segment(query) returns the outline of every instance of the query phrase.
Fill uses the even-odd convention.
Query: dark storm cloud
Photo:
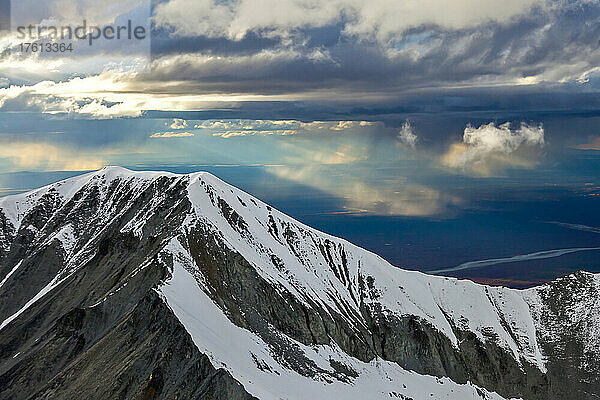
[[[442,23],[462,14],[447,16],[433,8],[431,0],[425,7],[437,15],[410,19],[399,12],[397,21],[384,13],[373,21],[368,20],[369,13],[383,7],[395,7],[393,1],[359,6],[360,10],[339,12],[325,5],[308,16],[293,10],[299,21],[286,17],[286,7],[273,11],[270,17],[263,1],[243,19],[233,8],[249,2],[226,2],[171,0],[160,5],[174,4],[175,15],[192,19],[187,25],[176,19],[170,24],[156,24],[153,35],[153,61],[150,70],[127,73],[108,67],[101,75],[70,84],[74,79],[67,77],[59,84],[0,89],[0,107],[17,111],[21,109],[48,111],[92,118],[110,118],[160,115],[169,117],[193,110],[204,110],[189,114],[196,118],[246,118],[316,120],[380,120],[393,127],[401,127],[406,118],[435,117],[488,122],[492,120],[538,120],[562,116],[573,118],[596,115],[599,108],[598,81],[600,58],[600,3],[586,1],[535,3],[522,7],[506,3],[517,10],[502,18],[481,17],[475,22]],[[359,3],[341,0],[341,5]],[[321,20],[320,13],[332,14]]]
[[[335,97],[345,94],[350,98],[355,93],[385,96],[401,91],[452,86],[482,86],[494,84],[532,83],[518,80],[528,77],[542,83],[584,79],[600,61],[598,46],[600,39],[600,4],[578,3],[555,3],[550,7],[535,7],[527,14],[514,17],[507,22],[488,22],[472,27],[451,30],[434,25],[424,25],[408,29],[384,42],[372,38],[348,35],[346,24],[342,22],[317,28],[293,29],[289,36],[281,37],[259,31],[250,31],[240,40],[222,37],[168,35],[162,30],[155,41],[156,55],[176,53],[189,56],[170,62],[157,63],[153,72],[145,78],[150,81],[183,80],[197,92],[224,93],[285,94],[303,93],[312,89],[333,89]],[[176,85],[169,90],[181,90]]]
[[[246,55],[256,53],[262,50],[267,49],[274,48],[279,45],[279,41],[272,38],[265,38],[258,35],[254,32],[250,32],[242,39],[237,41],[222,37],[216,38],[212,38],[204,36],[186,37],[178,37],[175,39],[170,35],[173,33],[162,29],[153,30],[152,36],[151,49],[152,57],[155,58],[171,54],[200,52],[201,53],[221,55]]]

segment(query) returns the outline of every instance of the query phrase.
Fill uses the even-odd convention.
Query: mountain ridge
[[[415,398],[452,398],[450,390],[463,391],[465,398],[493,398],[493,390],[505,397],[562,398],[557,365],[564,369],[558,352],[549,351],[549,347],[568,339],[555,320],[545,320],[550,309],[558,319],[575,312],[551,304],[557,295],[551,291],[565,282],[580,282],[579,291],[587,291],[589,318],[596,322],[598,306],[593,300],[600,281],[597,275],[578,273],[548,285],[525,290],[490,287],[452,278],[436,277],[392,266],[380,257],[346,241],[308,227],[205,172],[184,175],[156,172],[134,172],[118,167],[109,167],[33,191],[0,199],[0,300],[8,300],[0,306],[0,381],[12,382],[22,376],[27,346],[4,340],[3,331],[21,332],[26,320],[43,320],[30,336],[49,335],[63,317],[74,309],[93,314],[92,309],[109,307],[104,320],[122,321],[144,299],[155,294],[175,317],[196,347],[216,371],[226,371],[227,381],[213,390],[239,390],[241,384],[246,395],[274,399],[313,390],[316,397],[326,389],[348,396]],[[598,385],[597,346],[586,347],[582,339],[600,344],[600,335],[591,322],[572,346],[579,346],[586,368],[595,371],[585,377]],[[233,357],[226,344],[210,341],[211,330],[196,322],[204,317],[217,322],[223,331],[245,343]],[[79,293],[76,282],[90,280],[91,287],[99,283],[90,274],[111,274],[110,287],[89,294]],[[74,362],[85,355],[104,338],[87,332]],[[59,307],[47,301],[59,291],[78,293],[78,298]],[[24,280],[29,286],[21,289],[17,277],[24,278],[41,263],[45,266],[43,276]],[[113,303],[128,292],[138,301],[128,307]],[[577,377],[585,372],[578,366],[566,365]],[[131,284],[147,274],[153,277],[136,287]],[[11,359],[7,352],[21,348],[24,354]],[[286,392],[294,382],[304,390]],[[41,318],[39,307],[54,311]],[[191,298],[181,299],[182,292],[196,294]],[[41,350],[32,345],[29,358]],[[164,382],[160,391],[175,390]],[[251,342],[261,344],[251,353]],[[572,318],[579,330],[582,321]],[[190,320],[196,310],[205,310]],[[428,386],[440,392],[426,392]]]

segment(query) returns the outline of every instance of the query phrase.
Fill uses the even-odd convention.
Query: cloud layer
[[[345,35],[360,35],[366,37],[374,37],[384,40],[394,34],[400,34],[408,28],[424,25],[434,25],[455,29],[464,28],[493,20],[504,22],[517,15],[528,11],[535,5],[544,5],[544,1],[534,0],[508,0],[501,3],[491,0],[470,1],[466,0],[454,2],[452,6],[442,0],[424,0],[417,2],[401,2],[390,0],[371,2],[352,0],[335,0],[326,2],[283,0],[250,0],[232,1],[196,0],[171,0],[157,5],[154,19],[158,26],[173,28],[177,34],[185,36],[193,35],[222,36],[239,40],[252,31],[265,31],[272,35],[291,36],[294,30],[302,28],[318,28],[345,21],[344,31]]]
[[[150,67],[124,71],[122,65],[113,63],[96,74],[74,77],[69,56],[48,60],[18,60],[6,53],[0,57],[0,77],[11,93],[0,93],[2,109],[37,108],[44,112],[63,112],[85,117],[100,118],[140,116],[145,110],[198,111],[231,107],[240,102],[316,102],[348,105],[347,110],[372,104],[389,104],[400,99],[423,96],[434,106],[436,96],[450,88],[475,88],[503,94],[501,87],[529,86],[537,90],[594,90],[600,57],[599,2],[583,0],[570,2],[522,1],[462,1],[449,3],[436,0],[418,2],[339,0],[329,2],[260,0],[256,1],[171,0],[158,3],[154,9],[153,60]],[[79,56],[78,61],[103,67],[107,61]],[[105,15],[107,8],[98,6],[97,15]],[[76,7],[68,18],[78,19]],[[446,107],[461,107],[451,100]],[[315,110],[326,110],[321,103]],[[95,91],[88,90],[99,81]],[[49,79],[52,84],[38,85]]]
[[[196,136],[192,133],[188,132],[182,132],[168,131],[166,132],[157,132],[151,135],[150,138],[172,138],[187,137],[191,137]]]

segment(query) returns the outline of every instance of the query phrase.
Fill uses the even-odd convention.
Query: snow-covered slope
[[[95,310],[135,289],[132,282],[155,269],[167,271],[152,287],[189,334],[198,350],[209,357],[212,366],[226,370],[248,393],[261,399],[313,398],[490,399],[503,397],[552,398],[550,363],[556,363],[556,354],[549,351],[547,344],[565,341],[560,321],[548,317],[556,296],[551,285],[524,291],[480,285],[464,280],[428,275],[394,267],[380,257],[346,241],[308,227],[205,172],[183,175],[158,172],[135,172],[113,166],[20,195],[0,198],[0,297],[10,300],[0,308],[0,332],[15,329],[44,303],[84,276],[100,256],[109,257],[116,236],[136,245],[119,246],[129,261],[112,259],[102,268],[119,268],[119,263],[131,262],[131,273],[118,275],[117,284],[105,284],[106,290],[93,289],[74,305]],[[592,276],[577,288],[589,296],[585,304],[574,300],[570,309],[559,311],[570,316],[574,325],[587,310],[582,336],[593,338],[582,353],[588,358],[599,354],[598,301],[592,296],[600,278]],[[58,244],[56,269],[18,294],[11,295],[39,255]]]
[[[347,355],[337,346],[307,346],[294,340],[289,344],[297,347],[322,371],[311,377],[307,377],[279,363],[269,346],[257,335],[248,330],[235,326],[209,297],[192,274],[183,266],[187,261],[187,268],[192,267],[193,261],[188,258],[180,245],[174,242],[168,248],[178,260],[175,264],[172,277],[158,290],[188,331],[201,352],[208,355],[214,365],[228,370],[253,395],[260,399],[387,399],[392,398],[409,399],[501,399],[502,397],[470,384],[458,384],[449,379],[422,375],[408,371],[389,361],[379,359],[363,362]],[[332,365],[342,365],[356,373],[356,377],[343,380],[333,378],[335,371]]]
[[[259,272],[261,276],[269,279],[275,288],[282,288],[295,294],[299,299],[310,298],[347,316],[353,324],[366,324],[360,317],[359,295],[361,291],[359,280],[360,275],[373,277],[372,296],[364,299],[368,306],[376,303],[383,306],[387,313],[398,315],[415,315],[431,323],[457,346],[458,340],[453,331],[453,326],[473,332],[483,341],[493,331],[499,345],[512,352],[517,360],[524,359],[544,370],[543,358],[536,340],[534,323],[527,304],[520,291],[499,287],[487,287],[465,280],[427,275],[419,272],[403,270],[391,265],[380,257],[341,239],[323,233],[306,226],[209,174],[202,173],[190,176],[189,195],[195,211],[186,222],[191,226],[197,219],[209,225],[222,235],[226,244],[244,256]],[[228,221],[219,206],[218,201],[225,201],[245,222],[243,228]],[[282,261],[276,264],[271,260],[274,254]]]

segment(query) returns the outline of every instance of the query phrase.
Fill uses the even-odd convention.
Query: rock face
[[[537,288],[520,291],[402,270],[365,250],[301,224],[247,194],[206,173],[182,175],[130,171],[111,167],[20,195],[0,198],[0,399],[220,399],[337,398],[462,399],[591,399],[600,393],[600,277],[581,272]]]

